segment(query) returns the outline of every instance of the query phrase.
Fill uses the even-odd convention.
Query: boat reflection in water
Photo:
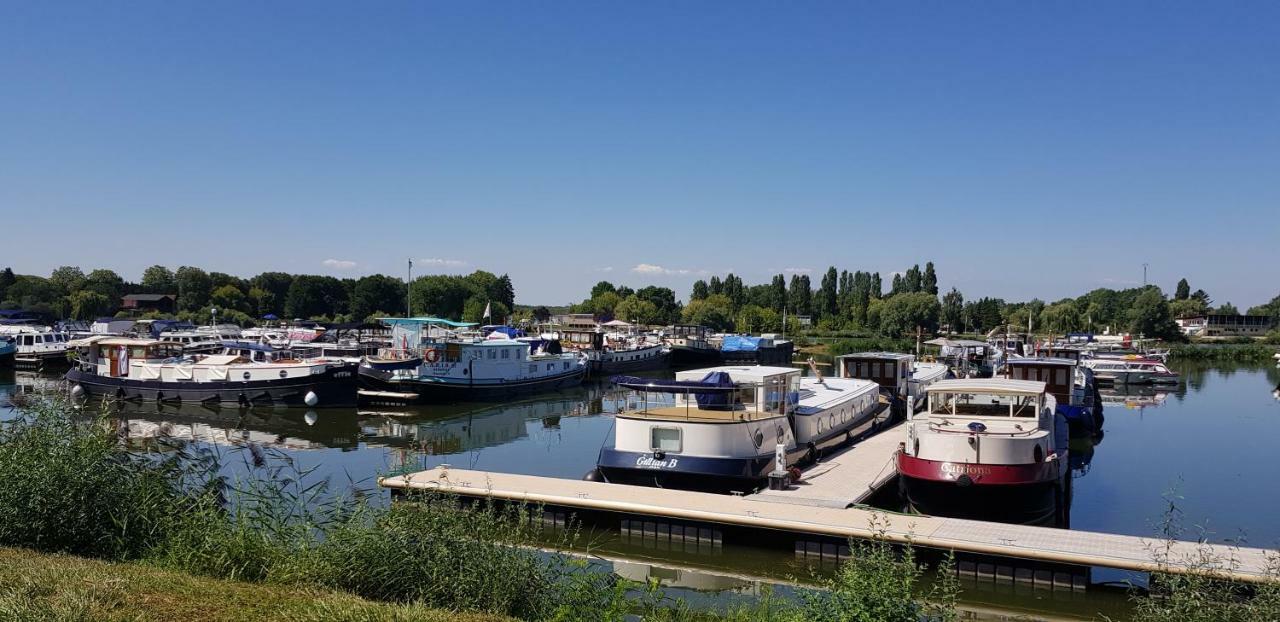
[[[1163,404],[1169,395],[1169,389],[1153,386],[1145,386],[1129,385],[1099,389],[1100,397],[1106,406],[1142,411],[1150,407],[1157,407]]]
[[[155,404],[124,404],[116,412],[121,431],[131,439],[140,440],[165,438],[228,445],[252,444],[292,451],[330,449],[355,450],[359,444],[359,432],[354,409],[261,409],[223,410],[207,409],[192,405],[177,407],[159,407]]]

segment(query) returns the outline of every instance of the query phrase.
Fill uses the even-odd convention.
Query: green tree
[[[249,301],[255,315],[255,319],[259,319],[271,314],[279,316],[280,312],[277,309],[275,295],[271,292],[259,287],[254,286],[250,288],[247,294]]]
[[[473,284],[464,277],[455,275],[429,275],[414,279],[412,301],[414,308],[413,315],[428,315],[452,319],[461,319],[467,299],[477,294]]]
[[[166,267],[161,265],[154,265],[145,269],[140,283],[141,287],[147,292],[160,294],[176,294],[176,282],[174,273]]]
[[[597,319],[605,319],[614,317],[616,308],[620,304],[621,299],[615,291],[604,291],[588,301],[589,312],[593,314]]]
[[[942,300],[941,315],[942,322],[948,325],[949,329],[954,332],[963,332],[965,329],[964,312],[964,301],[963,296],[954,286],[951,291],[944,295]]]
[[[661,317],[657,305],[634,294],[618,303],[614,310],[614,317],[631,323],[648,325],[659,323]]]
[[[7,267],[0,271],[0,301],[7,300],[6,295],[8,290],[16,281],[16,276],[10,267]]]
[[[215,308],[219,308],[219,315],[225,317],[222,311],[237,311],[247,314],[251,309],[248,297],[238,288],[234,285],[230,284],[225,284],[212,291],[210,298],[210,305]]]
[[[871,281],[870,297],[878,299],[883,297],[882,290],[882,283],[880,274],[877,272],[872,274]]]
[[[905,334],[914,334],[918,327],[927,333],[936,332],[941,312],[941,306],[936,296],[923,292],[911,292],[895,295],[885,300],[879,312],[880,318],[880,331],[887,335],[894,336]]]
[[[114,306],[111,300],[102,294],[91,290],[79,290],[70,295],[71,318],[78,320],[91,320],[108,315]]]
[[[552,315],[551,311],[545,306],[540,305],[532,309],[531,316],[537,322],[545,322],[549,321]]]
[[[207,306],[213,289],[211,280],[205,271],[196,267],[182,266],[175,273],[175,282],[177,286],[179,298],[178,303],[179,310],[192,311],[197,311]]]
[[[735,322],[736,330],[755,334],[781,331],[781,316],[775,310],[755,305],[746,305],[738,312]]]
[[[701,325],[720,331],[731,330],[733,325],[732,302],[722,294],[712,294],[705,298],[691,301],[683,308],[682,318],[685,323]]]
[[[506,321],[511,312],[504,303],[492,299],[485,294],[477,294],[465,300],[462,321],[482,323],[500,323]],[[487,304],[491,314],[486,318],[484,313]]]
[[[73,266],[62,266],[55,269],[50,275],[49,280],[53,285],[60,289],[63,295],[68,295],[77,292],[83,288],[87,279],[84,273],[79,267]]]
[[[657,316],[652,323],[671,324],[679,321],[681,308],[672,289],[666,287],[646,286],[636,291],[635,296],[654,305],[657,310]]]
[[[267,292],[271,295],[260,297],[259,316],[270,314],[281,316],[285,315],[283,306],[294,277],[289,274],[281,272],[263,272],[249,280],[250,288],[258,288]],[[269,305],[264,308],[262,304]]]
[[[1169,303],[1171,315],[1175,318],[1184,318],[1205,315],[1211,310],[1199,300],[1189,297],[1184,299],[1175,299]]]
[[[1147,288],[1138,295],[1128,313],[1130,332],[1147,337],[1153,337],[1174,340],[1180,340],[1182,336],[1180,331],[1173,319],[1169,305],[1158,287],[1152,286]]]
[[[1280,325],[1280,295],[1277,295],[1267,303],[1250,308],[1248,312],[1249,315],[1265,315],[1271,317],[1273,324]]]
[[[345,288],[339,279],[329,276],[307,275],[298,275],[293,279],[284,304],[285,312],[288,317],[305,319],[322,316],[331,317],[347,313],[349,307]]]
[[[691,301],[705,298],[710,294],[707,282],[701,279],[697,279],[693,284],[690,299]]]
[[[835,267],[831,265],[825,273],[820,283],[817,298],[817,309],[823,317],[835,317],[838,311],[838,284],[839,276]]]
[[[363,321],[371,317],[376,312],[394,310],[399,310],[403,313],[405,301],[405,284],[399,279],[380,274],[374,274],[357,279],[351,291],[350,312],[355,321]]]
[[[922,278],[921,287],[921,291],[937,296],[938,292],[937,278],[933,262],[927,262]]]
[[[88,274],[84,283],[84,288],[97,292],[118,303],[124,294],[125,284],[123,280],[116,272],[106,269],[97,269]]]
[[[810,282],[808,275],[793,275],[791,279],[788,294],[788,307],[791,313],[798,315],[812,315],[812,292]]]
[[[1240,315],[1239,311],[1237,307],[1229,302],[1226,302],[1218,307],[1214,312],[1216,315]]]
[[[594,298],[599,295],[608,292],[616,293],[617,289],[615,285],[607,281],[602,280],[593,286],[590,292],[590,297]]]
[[[1084,323],[1078,308],[1073,300],[1068,299],[1054,303],[1044,308],[1040,315],[1040,324],[1054,334],[1061,334],[1080,329]]]
[[[779,313],[787,306],[787,287],[785,278],[781,273],[773,276],[770,286],[771,291],[770,304],[768,307]]]
[[[1182,278],[1178,282],[1176,286],[1174,300],[1187,300],[1190,296],[1191,290],[1190,292],[1189,284],[1186,278]]]

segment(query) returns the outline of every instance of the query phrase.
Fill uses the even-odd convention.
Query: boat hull
[[[66,351],[48,351],[44,352],[30,352],[26,353],[18,352],[14,359],[14,366],[23,369],[56,369],[70,367],[70,361],[67,357]]]
[[[577,366],[574,370],[561,374],[523,381],[503,382],[486,382],[470,384],[444,381],[395,378],[389,373],[367,367],[360,367],[359,374],[361,387],[380,393],[377,402],[382,403],[414,404],[447,403],[473,401],[498,401],[513,397],[580,386],[588,372],[586,366]]]
[[[7,351],[5,352],[0,352],[0,368],[10,368],[15,367],[16,352],[12,351]]]
[[[720,363],[720,350],[709,348],[695,348],[684,346],[672,346],[670,354],[670,365],[675,368],[694,368],[714,366]]]
[[[74,369],[65,374],[67,381],[81,388],[85,396],[92,398],[112,398],[129,401],[193,404],[222,407],[351,407],[356,405],[357,365],[330,366],[324,373],[311,375],[304,378],[289,378],[254,381],[171,382],[109,377]],[[314,394],[314,404],[307,404],[308,394]]]
[[[910,509],[925,514],[1025,524],[1044,524],[1064,526],[1068,500],[1067,456],[1037,464],[1001,465],[973,464],[926,460],[899,453],[897,461],[902,495]]]
[[[641,371],[651,371],[667,369],[670,365],[671,354],[663,352],[648,357],[631,360],[607,360],[590,362],[592,376],[602,376]]]
[[[613,483],[697,490],[710,492],[747,491],[756,489],[773,469],[774,457],[773,453],[747,457],[709,457],[666,454],[660,457],[651,452],[622,451],[611,447],[601,448],[597,463],[597,469],[607,481]]]

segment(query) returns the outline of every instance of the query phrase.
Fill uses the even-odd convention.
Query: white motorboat
[[[798,368],[762,366],[724,366],[678,372],[674,381],[615,376],[614,382],[639,394],[615,419],[613,443],[601,448],[596,470],[588,475],[613,482],[722,491],[747,491],[756,489],[771,473],[816,459],[821,454],[875,428],[882,409],[877,383],[867,380],[813,377],[802,378]]]
[[[835,357],[836,375],[841,378],[854,378],[874,381],[893,399],[911,403],[910,412],[914,412],[923,406],[927,388],[935,382],[947,378],[950,372],[948,366],[943,363],[916,361],[914,355],[888,352],[862,352]]]

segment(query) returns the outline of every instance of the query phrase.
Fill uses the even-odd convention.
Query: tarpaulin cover
[[[726,335],[722,341],[721,350],[725,352],[753,352],[758,350],[762,339],[759,337],[751,337],[731,335]]]
[[[492,327],[485,327],[489,331],[484,333],[487,335],[494,332],[503,334],[513,339],[526,336],[526,332],[520,329],[508,326],[494,326]]]

